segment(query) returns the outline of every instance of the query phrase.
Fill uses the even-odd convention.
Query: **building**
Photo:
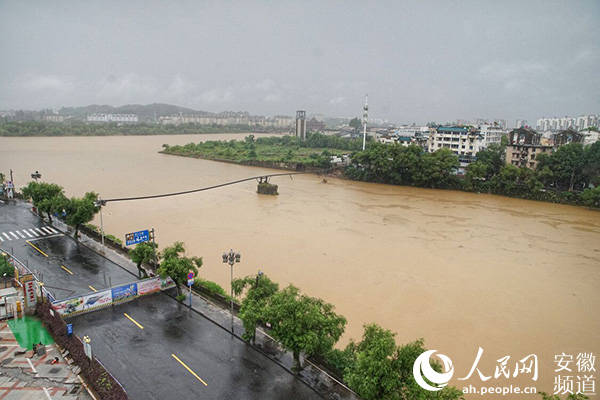
[[[45,121],[56,122],[64,122],[67,117],[63,115],[57,114],[47,114],[49,115],[45,115],[41,118]]]
[[[553,150],[553,145],[545,145],[541,143],[542,135],[534,130],[529,128],[517,128],[510,132],[509,137],[509,143],[506,149],[506,157],[505,162],[512,165],[534,169],[537,167],[537,157],[541,154],[551,153]]]
[[[600,133],[597,128],[589,128],[581,132],[584,136],[584,145],[590,145],[600,140]]]
[[[583,130],[592,127],[598,127],[600,120],[599,115],[589,114],[591,115],[584,115],[577,117],[571,117],[567,116],[558,118],[559,117],[548,118],[544,117],[537,120],[536,125],[536,129],[540,131],[557,131],[569,129]]]
[[[326,124],[322,121],[317,120],[314,116],[313,118],[312,118],[306,122],[306,130],[309,132],[323,132],[326,128]]]
[[[306,124],[306,111],[300,110],[299,109],[296,113],[296,118],[295,133],[296,137],[302,140],[306,140],[306,133],[307,129]]]
[[[248,126],[260,128],[290,129],[293,125],[293,118],[289,116],[284,116],[278,115],[273,117],[257,116],[253,116],[246,112],[237,112],[228,111],[217,114],[211,113],[203,113],[185,114],[181,113],[174,115],[159,117],[159,123],[166,125],[173,124],[171,125],[192,124],[214,126]]]
[[[95,114],[87,115],[87,122],[100,122],[105,123],[109,122],[128,123],[138,123],[138,116],[135,114],[104,114],[99,113]]]
[[[577,131],[572,128],[567,129],[562,131],[554,135],[553,136],[553,143],[555,147],[557,147],[571,143],[584,143],[585,135]]]
[[[490,124],[479,125],[480,134],[484,136],[484,147],[488,147],[492,144],[501,144],[501,140],[503,136],[509,133],[498,124],[488,125]]]
[[[517,129],[519,128],[523,128],[528,126],[528,122],[527,120],[523,120],[520,119],[516,120],[515,128]]]
[[[476,154],[485,147],[485,141],[483,136],[480,131],[472,127],[462,126],[439,126],[432,131],[429,136],[427,152],[433,152],[442,148],[448,148],[459,157],[460,167],[459,172],[463,171],[468,164],[476,159]]]

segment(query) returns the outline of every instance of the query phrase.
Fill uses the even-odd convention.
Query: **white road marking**
[[[51,231],[51,232],[55,234],[60,233],[51,227],[47,227],[47,229]]]
[[[37,237],[41,236],[40,235],[32,229],[28,229],[29,231],[30,232]]]
[[[46,236],[46,233],[42,231],[38,228],[35,228],[36,231],[40,233],[40,234],[44,236],[45,234]]]
[[[8,232],[13,236],[14,236],[15,239],[19,239],[19,237],[13,232]]]
[[[40,240],[44,240],[55,237],[59,237],[63,235],[60,233],[58,234],[45,236],[45,237],[34,238],[29,240],[31,242],[37,241]]]
[[[12,240],[7,234],[3,232],[2,234],[9,240]]]
[[[16,231],[16,233],[24,239],[25,237],[20,231]]]
[[[46,395],[46,396],[48,400],[52,400],[52,399],[48,390],[46,387],[43,387],[43,390]]]
[[[21,231],[30,238],[33,236],[28,232],[26,231],[28,230],[24,229]]]
[[[45,231],[43,232],[49,233],[47,234],[51,234],[54,233],[47,228],[45,227],[40,228]]]
[[[0,241],[3,242],[5,241],[0,235]]]
[[[30,359],[28,358],[26,358],[28,363],[29,363],[30,367],[31,367],[32,371],[33,372],[37,374],[37,372]]]

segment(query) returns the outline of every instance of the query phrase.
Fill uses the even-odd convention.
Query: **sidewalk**
[[[305,368],[298,374],[298,378],[311,387],[324,398],[334,400],[339,399],[360,400],[359,396],[327,373],[305,359],[301,359]],[[192,304],[192,309],[222,328],[230,333],[231,321],[231,315],[229,311],[208,298],[193,291]],[[286,351],[266,333],[258,328],[254,348],[278,364],[291,373],[294,362],[292,353]],[[80,242],[126,270],[132,274],[132,278],[137,277],[137,266],[128,258],[107,247],[104,249],[100,243],[80,232]],[[234,333],[238,339],[243,340],[241,337],[244,331],[243,325],[240,319],[234,316]],[[70,228],[56,218],[53,222],[54,227],[64,232],[69,232]],[[183,303],[188,304],[187,300]]]
[[[91,400],[92,398],[83,387],[77,375],[73,373],[70,366],[66,363],[54,343],[45,346],[46,354],[41,356],[35,355],[20,346],[11,329],[6,321],[0,321],[0,399],[9,400],[49,399],[74,400]],[[57,356],[59,362],[52,364],[52,360]]]

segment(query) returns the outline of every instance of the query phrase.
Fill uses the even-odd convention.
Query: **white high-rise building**
[[[588,115],[584,115],[576,117],[571,117],[567,116],[559,118],[555,117],[549,118],[544,117],[537,120],[536,125],[536,129],[543,132],[548,131],[558,131],[568,129],[570,128],[580,130],[586,129],[592,127],[597,127],[600,122],[600,117],[597,115],[592,114]]]
[[[496,125],[482,125],[478,128],[480,129],[480,134],[483,135],[483,146],[487,147],[492,144],[500,144],[502,136],[509,133],[500,126]]]

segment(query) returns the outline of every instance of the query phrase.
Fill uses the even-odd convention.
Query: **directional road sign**
[[[126,246],[128,246],[151,240],[150,239],[150,235],[149,230],[143,230],[141,231],[129,233],[125,235],[126,242]]]

